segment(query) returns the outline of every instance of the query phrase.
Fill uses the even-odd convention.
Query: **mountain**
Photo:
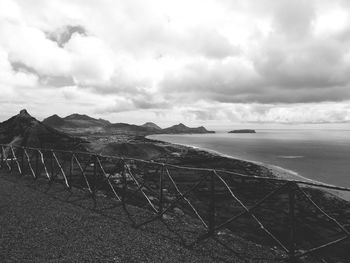
[[[37,147],[43,148],[66,149],[70,150],[77,149],[81,149],[85,148],[81,145],[86,142],[79,138],[76,138],[64,133],[44,124],[33,117],[25,110],[21,110],[20,113],[1,123],[0,124],[0,143],[5,144],[11,144],[16,146]]]
[[[84,127],[86,128],[94,126],[96,127],[97,126],[103,127],[109,125],[110,123],[109,121],[102,119],[96,119],[86,115],[83,115],[75,113],[64,118],[65,124],[65,125],[73,127]]]
[[[140,126],[156,130],[161,130],[163,129],[159,127],[159,126],[152,122],[147,122],[142,125]]]
[[[177,134],[182,133],[216,133],[213,131],[209,131],[204,127],[202,126],[194,128],[187,127],[187,126],[181,123],[180,124],[169,127],[162,130],[163,133]]]
[[[57,115],[55,115],[57,114],[53,115],[43,120],[43,123],[46,125],[53,127],[59,127],[64,125],[65,124],[65,120]]]
[[[55,114],[43,120],[43,123],[47,125],[52,127],[69,128],[81,128],[100,127],[104,127],[111,124],[110,123],[110,122],[106,120],[102,119],[96,119],[89,116],[75,113],[70,115],[63,118],[60,117]]]

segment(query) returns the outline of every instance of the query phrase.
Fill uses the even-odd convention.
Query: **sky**
[[[86,114],[98,118],[104,118],[114,122],[143,123],[150,120],[164,127],[181,122],[190,126],[225,127],[239,126],[250,127],[350,127],[350,2],[345,0],[258,0],[123,0],[0,0],[0,122],[25,109],[40,120],[55,113],[62,117],[74,113]]]

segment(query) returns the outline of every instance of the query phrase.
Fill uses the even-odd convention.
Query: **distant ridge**
[[[111,124],[110,123],[110,122],[106,120],[102,119],[96,119],[91,117],[87,115],[74,113],[63,118],[62,118],[55,114],[43,120],[43,123],[47,125],[52,127],[73,128],[80,128],[99,127],[103,127]]]
[[[20,113],[1,123],[0,124],[0,143],[6,144],[10,144],[18,146],[37,147],[45,148],[66,149],[72,150],[78,148],[83,149],[81,143],[85,143],[82,139],[76,138],[55,129],[39,121],[33,117],[24,109],[20,111]],[[51,120],[56,119],[58,120],[59,116],[51,118]]]
[[[140,126],[131,124],[123,123],[116,123],[107,126],[106,129],[113,132],[118,133],[126,132],[131,133],[135,133],[139,135],[160,134],[164,133],[167,134],[177,134],[194,133],[198,134],[207,133],[214,133],[214,131],[209,131],[204,127],[202,126],[194,128],[187,127],[187,126],[181,123],[177,125],[174,125],[165,129],[161,129],[160,127],[153,123],[144,123],[146,124]]]
[[[180,133],[216,133],[213,131],[208,131],[205,127],[201,126],[200,127],[192,128],[188,127],[182,123],[180,123],[180,124],[169,127],[162,130],[162,132],[167,133],[177,134]]]
[[[110,123],[109,121],[102,119],[96,119],[84,114],[75,113],[62,118],[56,114],[49,117],[43,120],[43,123],[49,126],[56,128],[69,128],[73,129],[86,128],[103,128],[104,131],[111,133],[131,133],[139,135],[145,135],[165,133],[168,134],[199,133],[216,133],[213,131],[209,131],[203,126],[190,128],[182,123],[163,129],[156,124],[152,122],[147,122],[142,125],[138,125],[125,123]]]

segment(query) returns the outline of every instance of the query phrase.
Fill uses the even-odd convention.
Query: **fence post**
[[[53,151],[51,148],[50,155],[50,163],[51,177],[51,181],[55,180],[54,179],[54,166],[53,155]]]
[[[288,188],[289,202],[289,249],[288,247],[289,252],[288,255],[289,263],[296,263],[295,250],[295,201],[295,192],[296,188],[294,184],[295,183],[290,183]]]
[[[22,169],[22,175],[25,175],[25,169],[24,154],[24,147],[21,147],[21,162],[22,166],[21,171]]]
[[[210,194],[209,214],[208,234],[210,235],[214,234],[215,224],[216,203],[215,190],[215,174],[214,170],[213,170],[210,176],[209,188]]]
[[[13,145],[12,147],[11,145],[11,150],[13,157],[14,161],[14,165],[16,166],[18,171],[20,175],[22,175],[22,171],[20,163],[18,151],[17,150],[17,155],[15,151],[16,148],[17,149],[19,149],[15,146],[15,149],[14,149]]]
[[[92,191],[93,191],[93,195],[97,194],[96,193],[97,181],[97,157],[98,159],[97,155],[94,155],[93,174],[93,181],[92,179],[93,184]]]
[[[0,156],[1,154],[0,164],[0,168],[3,168],[4,164],[3,148],[3,146],[1,146],[1,147],[1,151]]]
[[[5,160],[5,154],[3,146],[2,145],[1,151],[2,149],[1,154],[1,158],[2,166],[4,169],[6,165]]]
[[[72,151],[70,157],[70,165],[69,170],[70,168],[69,173],[69,179],[70,183],[69,184],[71,189],[72,184],[72,180],[73,168],[73,157],[74,153]]]
[[[39,176],[39,153],[36,149],[35,154],[35,158],[36,156],[35,161],[35,175],[36,175],[35,179],[37,179]]]
[[[163,177],[164,169],[164,165],[163,163],[160,174],[159,175],[159,201],[158,214],[161,215],[163,211]]]
[[[121,196],[123,208],[125,209],[126,203],[125,204],[126,197],[127,187],[126,170],[125,164],[126,165],[124,158],[123,160],[122,158],[122,198]]]
[[[8,153],[9,151],[8,156],[11,154],[10,166],[10,170],[11,174],[13,171],[14,157],[12,151],[9,150]]]

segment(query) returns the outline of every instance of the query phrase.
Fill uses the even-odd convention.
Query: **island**
[[[256,131],[252,129],[240,129],[238,130],[234,130],[227,132],[230,133],[256,133]]]

